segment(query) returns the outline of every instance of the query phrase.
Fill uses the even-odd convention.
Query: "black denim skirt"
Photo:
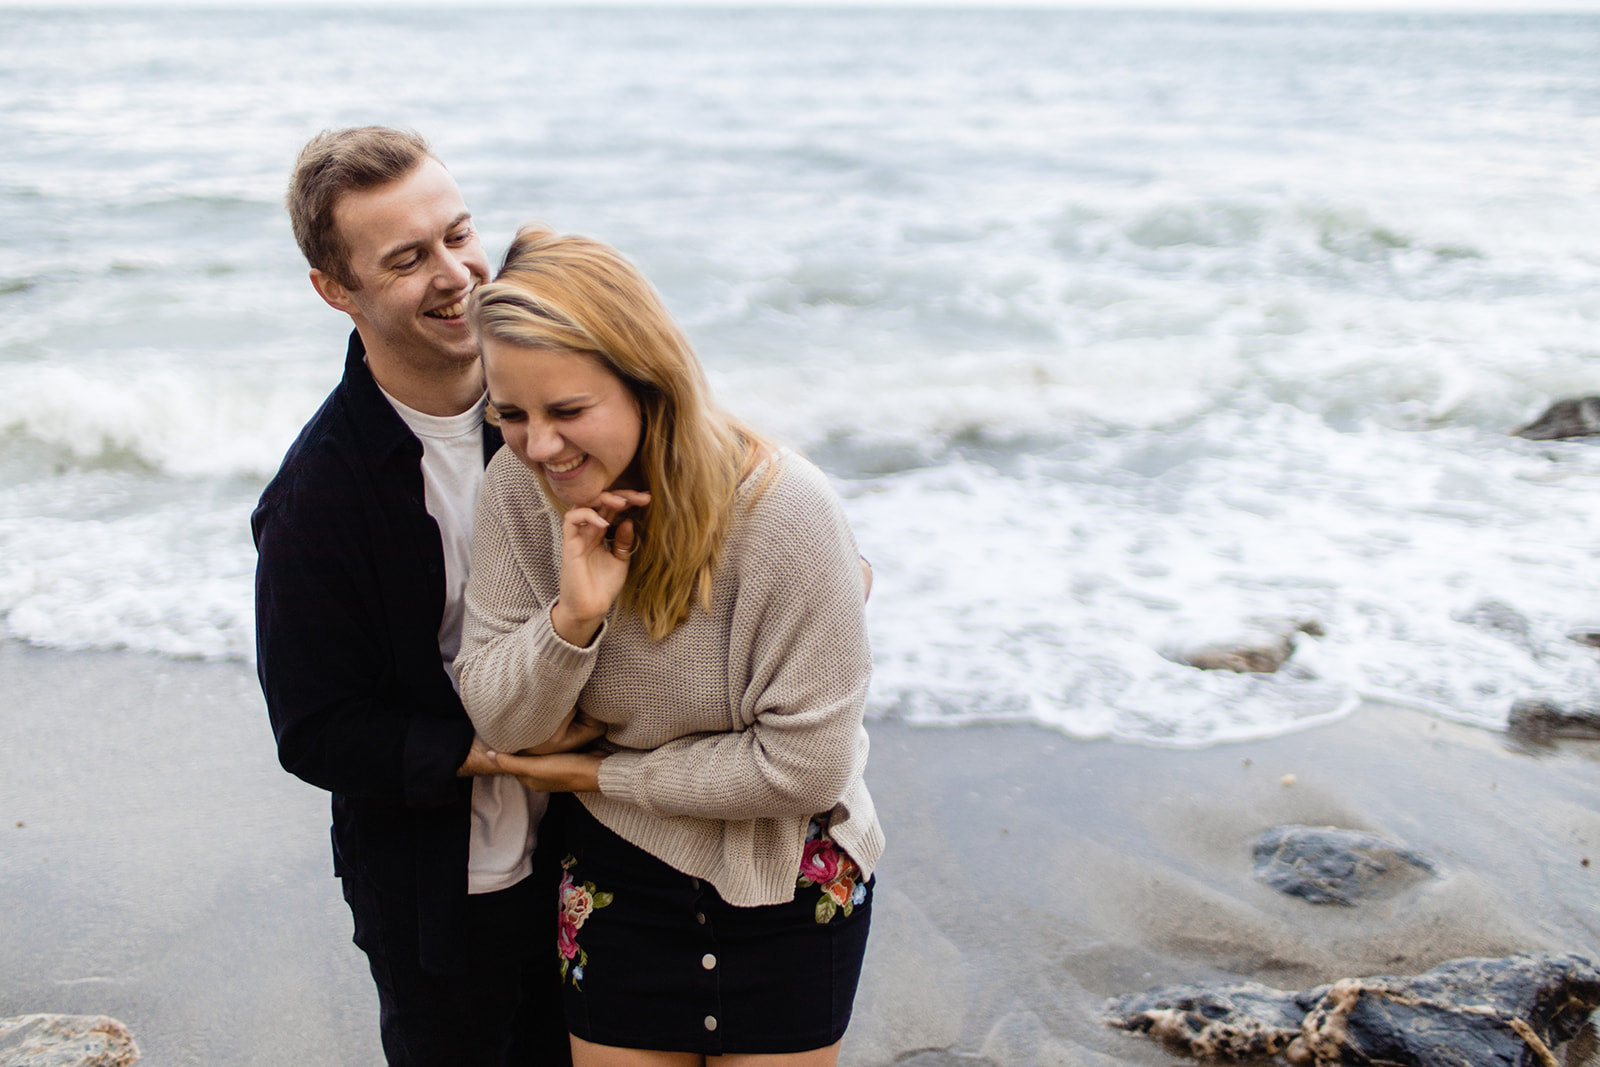
[[[710,884],[682,873],[604,828],[573,796],[557,794],[543,825],[560,834],[564,869],[557,905],[556,964],[562,975],[566,1021],[572,1034],[600,1045],[709,1055],[800,1052],[828,1046],[841,1039],[849,1022],[870,926],[872,883],[854,884],[849,860],[807,847],[807,871],[820,877],[798,889],[793,902],[752,908],[728,905]]]

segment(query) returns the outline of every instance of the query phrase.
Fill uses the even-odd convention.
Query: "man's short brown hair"
[[[348,192],[387,184],[405,178],[426,158],[434,158],[427,141],[414,131],[375,126],[322,131],[304,146],[297,159],[286,198],[294,236],[308,264],[351,290],[361,286],[349,263],[349,250],[335,224],[334,210],[339,198]]]

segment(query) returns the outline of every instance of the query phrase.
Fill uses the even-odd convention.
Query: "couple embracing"
[[[871,667],[862,608],[869,579],[837,500],[818,470],[718,410],[694,353],[646,279],[613,248],[534,225],[522,228],[494,279],[455,182],[420,137],[372,126],[320,134],[301,152],[287,203],[318,294],[354,322],[343,379],[295,442],[256,510],[258,667],[283,766],[333,794],[335,866],[380,995],[382,1041],[390,1064],[659,1064],[834,1064],[860,975],[882,834],[862,778],[868,747],[861,716]]]

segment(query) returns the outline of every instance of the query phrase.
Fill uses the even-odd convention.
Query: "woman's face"
[[[644,489],[633,466],[643,429],[639,403],[620,378],[590,356],[562,349],[523,347],[487,338],[483,343],[483,360],[491,406],[498,412],[505,441],[526,466],[543,474],[558,500],[573,508],[592,505],[601,492],[614,487]]]

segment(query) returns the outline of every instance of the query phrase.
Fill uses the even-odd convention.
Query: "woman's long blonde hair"
[[[620,603],[641,616],[651,637],[662,639],[686,619],[696,598],[709,610],[713,572],[731,519],[739,484],[771,450],[770,445],[714,405],[698,358],[650,284],[624,256],[601,242],[532,224],[520,228],[494,281],[476,289],[467,316],[479,343],[491,338],[516,347],[576,352],[594,359],[624,382],[640,406],[642,426],[636,462],[652,498],[644,515],[634,517],[639,538]],[[535,470],[549,497],[559,503],[542,471]]]

